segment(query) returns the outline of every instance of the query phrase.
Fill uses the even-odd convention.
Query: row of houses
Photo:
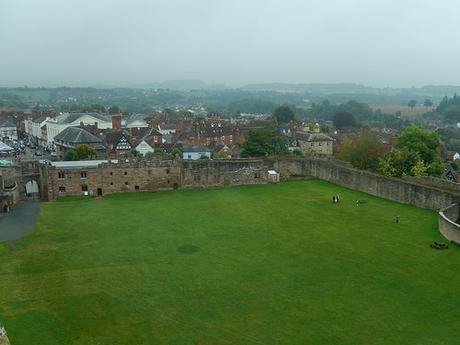
[[[124,155],[134,151],[143,156],[149,153],[153,153],[157,149],[163,146],[162,136],[158,131],[152,128],[132,129],[125,129],[106,131],[100,131],[96,128],[83,125],[79,127],[69,127],[64,130],[54,137],[53,144],[55,148],[58,160],[63,160],[69,150],[75,150],[78,145],[86,145],[90,146],[96,150],[98,157],[104,157],[108,155]]]
[[[76,149],[78,145],[87,145],[93,148],[96,152],[96,158],[103,158],[120,156],[124,156],[135,153],[137,155],[144,156],[155,153],[156,151],[172,153],[175,150],[182,155],[183,159],[195,160],[199,159],[224,158],[230,158],[239,154],[239,147],[231,147],[222,144],[209,148],[201,146],[186,144],[179,142],[173,144],[163,142],[161,134],[156,129],[147,128],[144,136],[137,137],[129,134],[138,131],[120,130],[122,131],[109,132],[105,135],[97,136],[85,129],[80,127],[68,127],[55,137],[54,144],[56,151],[57,160],[65,160],[68,152]]]
[[[121,115],[110,116],[110,115],[95,113],[64,113],[54,117],[46,116],[31,117],[24,120],[24,132],[33,138],[38,146],[45,148],[54,148],[55,137],[69,127],[93,126],[100,130],[110,130],[114,129],[118,130],[122,128],[145,128],[150,126],[146,121],[147,115],[141,114],[134,114],[123,119]]]
[[[213,123],[182,119],[174,120],[169,120],[163,117],[158,118],[141,114],[135,114],[127,116],[90,113],[66,113],[54,117],[50,116],[37,116],[24,119],[24,130],[33,144],[48,150],[56,150],[58,159],[63,159],[66,153],[78,145],[87,144],[93,147],[102,155],[104,151],[117,156],[134,150],[141,155],[145,155],[159,149],[165,151],[170,151],[175,148],[190,147],[190,152],[204,151],[207,157],[210,153],[209,147],[223,146],[232,147],[232,151],[239,151],[235,144],[243,141],[254,125],[238,126],[223,122]],[[201,148],[197,147],[208,147],[208,149]]]
[[[251,129],[262,128],[268,120],[250,120],[220,119],[216,117],[201,119],[188,119],[184,118],[172,120],[161,114],[153,114],[148,116],[144,114],[134,114],[127,116],[92,113],[66,113],[55,116],[39,116],[24,119],[24,130],[34,144],[49,150],[55,150],[58,159],[62,161],[69,150],[73,150],[77,145],[86,144],[92,146],[97,152],[99,157],[116,156],[132,152],[142,155],[152,153],[158,150],[170,152],[176,149],[182,152],[185,159],[193,159],[216,156],[222,158],[226,158],[238,156],[240,149],[238,144],[244,142]],[[304,153],[315,153],[333,155],[333,139],[324,133],[320,133],[320,128],[317,123],[314,127],[304,126],[294,127],[283,133],[287,136],[290,150]]]

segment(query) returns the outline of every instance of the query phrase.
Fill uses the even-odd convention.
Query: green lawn
[[[188,190],[152,193],[118,194],[99,199],[70,198],[44,205],[34,233],[17,243],[0,244],[0,322],[5,323],[12,345],[95,344],[113,345],[138,344],[198,345],[305,344],[390,344],[421,345],[460,344],[460,248],[454,247],[439,252],[428,247],[431,242],[440,239],[435,212],[384,200],[317,180],[270,185],[206,190]],[[338,192],[343,202],[334,206],[330,200]],[[358,198],[367,200],[366,204],[355,206]],[[394,223],[395,214],[400,214],[401,224]]]

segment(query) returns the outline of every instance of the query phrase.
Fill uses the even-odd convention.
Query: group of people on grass
[[[339,195],[333,195],[332,200],[333,204],[340,203],[341,199],[340,199]],[[360,204],[366,203],[366,201],[362,199],[359,199],[355,201],[357,206]],[[400,216],[398,215],[396,215],[394,221],[395,219],[395,223],[399,224],[400,222]]]

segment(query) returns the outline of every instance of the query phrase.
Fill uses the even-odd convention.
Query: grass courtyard
[[[447,251],[437,251],[428,247],[431,242],[442,238],[437,229],[437,213],[392,202],[316,180],[309,180],[272,185],[205,190],[183,190],[153,193],[116,194],[100,199],[68,198],[44,205],[33,233],[22,240],[10,243],[0,243],[0,320],[6,327],[12,345],[41,344],[117,345],[134,344],[202,345],[323,344],[412,344],[423,345],[460,344],[460,248],[451,246]],[[339,194],[342,200],[340,205],[331,204],[333,194]],[[366,203],[356,207],[355,199],[366,199]],[[396,214],[400,215],[400,225],[393,222]]]

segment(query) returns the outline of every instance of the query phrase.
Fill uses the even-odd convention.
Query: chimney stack
[[[119,114],[112,116],[112,129],[115,130],[121,130],[122,126],[121,115]]]

